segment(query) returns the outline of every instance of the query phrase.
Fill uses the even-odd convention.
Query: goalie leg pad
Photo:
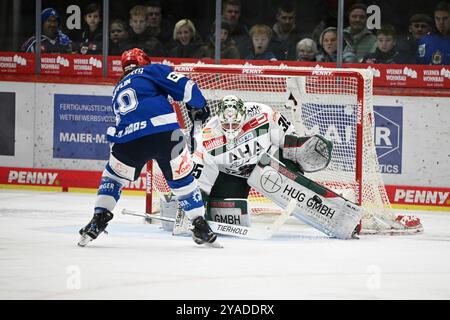
[[[304,222],[328,235],[343,239],[349,239],[353,237],[356,228],[363,214],[362,208],[338,195],[334,192],[320,185],[309,179],[302,174],[291,171],[280,162],[268,154],[265,154],[253,171],[248,180],[248,184],[283,208],[286,208],[291,199],[296,199],[296,204],[293,215]]]
[[[209,217],[211,221],[221,222],[222,223],[239,225],[243,226],[250,227],[250,216],[248,213],[248,204],[246,199],[233,199],[213,198],[208,199],[207,213],[207,217]]]
[[[160,207],[161,215],[162,217],[171,218],[175,219],[177,214],[178,208],[178,206],[175,200],[172,200],[167,202],[165,201],[160,201]],[[174,227],[174,222],[166,221],[162,221],[161,223],[163,230],[172,232]]]
[[[187,217],[184,212],[180,207],[176,200],[173,199],[169,201],[161,201],[160,203],[161,217],[168,218],[173,221],[161,220],[162,229],[166,231],[172,232],[173,235],[187,235],[191,236],[190,225],[191,225]]]

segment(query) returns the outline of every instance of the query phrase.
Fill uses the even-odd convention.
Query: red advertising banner
[[[25,74],[35,74],[35,55],[30,53],[3,52],[0,52],[0,73]]]
[[[418,206],[424,206],[430,208],[437,208],[450,211],[450,188],[425,187],[415,186],[386,186],[386,190],[391,203],[399,207]]]
[[[59,75],[82,76],[102,76],[102,72],[103,64],[101,55],[92,55],[60,54],[42,54],[41,59],[41,74],[46,75]]]
[[[61,187],[61,191],[68,191],[69,188],[88,188],[95,189],[98,187],[101,177],[102,171],[96,171],[72,170],[48,169],[20,168],[10,167],[0,167],[0,185],[21,186],[50,187]],[[137,180],[128,184],[124,189],[133,190],[140,190],[145,191],[145,173],[142,173]]]
[[[61,191],[67,191],[72,188],[83,188],[96,189],[100,181],[102,171],[96,171],[70,170],[48,169],[18,168],[11,167],[0,167],[0,187],[3,185],[20,187],[21,186],[52,187],[61,187]],[[397,186],[387,185],[386,190],[390,201],[394,208],[409,208],[420,207],[420,209],[450,211],[450,188],[444,188],[412,186]],[[145,191],[146,187],[146,180],[145,173],[141,173],[140,177],[135,181],[128,184],[124,189],[129,190],[134,190]]]
[[[375,87],[390,87],[413,88],[446,88],[450,89],[450,66],[401,65],[387,65],[379,64],[375,65],[361,64],[343,64],[347,68],[352,68],[367,69],[373,72],[373,82]],[[230,64],[236,64],[250,66],[266,65],[279,66],[296,66],[324,68],[335,68],[335,63],[306,62],[284,61],[262,61],[222,60],[221,64],[225,65]],[[213,64],[215,60],[209,59],[187,59],[165,58],[155,58],[151,61],[171,65],[177,65],[189,63]],[[120,77],[122,71],[120,61],[120,57],[108,57],[108,75]]]
[[[450,66],[373,64],[344,64],[344,68],[354,68],[372,70],[374,87],[423,88],[450,89]],[[41,61],[41,75],[81,76],[102,77],[103,60],[101,55],[55,54],[42,54]],[[0,73],[19,74],[35,74],[35,55],[28,53],[0,52]],[[233,64],[251,66],[265,65],[276,66],[295,66],[323,68],[335,68],[335,63],[307,62],[285,61],[262,61],[254,60],[250,61],[225,59],[221,61],[222,65]],[[189,63],[214,64],[214,59],[183,59],[154,57],[151,61],[171,65],[177,65]],[[120,77],[122,73],[120,56],[108,56],[107,69],[109,78]]]

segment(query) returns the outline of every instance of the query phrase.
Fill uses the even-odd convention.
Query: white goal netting
[[[379,169],[374,140],[374,123],[372,99],[372,73],[366,70],[301,68],[297,67],[270,67],[206,65],[181,65],[174,67],[175,71],[185,74],[197,84],[206,98],[213,114],[215,114],[218,103],[224,95],[233,94],[245,101],[260,102],[270,106],[282,114],[294,124],[299,135],[320,134],[333,142],[333,150],[330,164],[326,169],[315,173],[307,174],[308,177],[363,207],[364,213],[362,224],[363,232],[376,233],[380,230],[391,229],[397,226]],[[147,208],[149,213],[158,211],[159,196],[170,191],[156,164],[149,166],[149,178]],[[252,214],[274,213],[281,210],[256,191],[251,189],[249,200]],[[188,133],[192,125],[187,116],[186,109],[183,104],[174,103],[181,125]]]

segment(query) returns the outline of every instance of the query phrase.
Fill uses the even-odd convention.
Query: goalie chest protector
[[[241,177],[248,177],[261,156],[270,148],[271,144],[270,132],[271,128],[270,116],[272,117],[272,110],[267,110],[264,105],[255,104],[251,104],[250,108],[246,106],[251,112],[247,111],[246,118],[241,131],[233,141],[228,141],[220,128],[220,122],[217,117],[213,118],[203,130],[202,141],[203,139],[202,148],[214,159],[214,163],[218,166],[219,171],[229,174]]]

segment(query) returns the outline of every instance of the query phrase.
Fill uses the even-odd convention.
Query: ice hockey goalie
[[[193,173],[208,203],[207,211],[212,220],[249,226],[250,220],[246,209],[242,205],[242,200],[247,198],[251,188],[247,182],[249,176],[263,155],[267,153],[271,154],[293,172],[310,172],[320,170],[326,167],[330,161],[332,146],[331,142],[320,136],[300,137],[295,133],[295,128],[285,117],[268,106],[257,102],[245,102],[233,95],[226,95],[219,104],[217,116],[213,117],[203,129],[193,159],[195,164]]]

